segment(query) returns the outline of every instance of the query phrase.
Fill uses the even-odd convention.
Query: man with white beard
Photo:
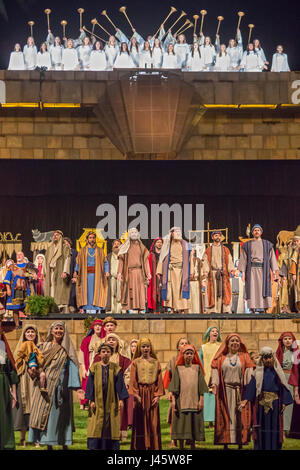
[[[162,298],[165,303],[164,306],[171,308],[171,313],[177,312],[180,313],[188,313],[190,306],[190,279],[191,247],[188,242],[182,239],[182,230],[178,227],[173,227],[170,231],[168,235],[164,237],[164,241],[157,269],[156,274],[160,276],[162,280]]]
[[[118,255],[119,262],[117,280],[122,281],[121,294],[121,299],[122,309],[134,313],[131,311],[137,311],[137,313],[144,313],[146,308],[146,288],[148,283],[151,278],[149,262],[148,260],[149,252],[141,241],[139,231],[135,228],[130,228],[128,238],[126,241],[120,248]]]

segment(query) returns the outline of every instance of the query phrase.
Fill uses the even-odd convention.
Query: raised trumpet
[[[220,25],[221,23],[224,19],[224,17],[220,16],[217,17],[218,23],[216,35],[219,33]]]
[[[97,24],[97,19],[95,18],[91,20],[92,28],[92,34],[94,34],[95,25]],[[83,28],[84,30],[84,27]]]
[[[160,26],[154,35],[153,38],[159,33],[160,29],[165,23],[172,14],[178,10],[176,8],[171,6],[170,12],[169,13]]]
[[[168,31],[172,31],[171,30],[183,16],[184,16],[188,15],[182,10],[180,15],[177,19],[172,25],[169,29],[168,27]],[[166,37],[164,36],[168,33],[166,32],[163,37]]]
[[[50,19],[49,17],[51,13],[51,9],[45,9],[44,12],[47,16],[48,31],[49,29],[50,31]]]
[[[241,20],[242,18],[245,14],[244,12],[240,11],[238,13],[239,18],[238,21],[237,29],[241,28],[240,27]]]
[[[98,19],[94,19],[97,21],[94,23],[97,25],[110,37],[111,35],[97,20]]]
[[[82,29],[82,14],[83,14],[85,10],[82,8],[78,8],[78,10],[77,10],[80,16],[80,29]]]
[[[202,17],[201,20],[200,33],[202,33],[202,30],[204,21],[204,17],[207,13],[207,11],[205,10],[201,10],[200,13]]]
[[[104,10],[100,13],[107,18],[110,23],[111,23],[115,30],[119,30],[118,29],[112,21],[107,14],[107,12],[108,11]]]
[[[82,29],[88,33],[88,34],[92,34],[91,35],[105,43],[106,43],[108,42],[99,36],[90,31],[89,31],[84,25]]]
[[[126,6],[123,6],[118,10],[123,13],[132,29],[134,29],[132,24],[126,12]]]
[[[175,32],[177,33],[174,33],[174,37],[175,35],[177,36],[180,32],[181,34],[181,31],[186,25],[191,23],[189,19],[186,19],[185,23]]]
[[[250,39],[251,37],[252,31],[255,26],[254,24],[250,24],[248,25],[249,29],[248,44],[250,43]]]
[[[194,16],[193,14],[194,21],[195,19],[194,28],[194,33],[193,33],[195,36],[196,32],[196,28],[197,22],[199,18],[199,15],[195,14]]]
[[[194,26],[194,25],[190,20],[189,23],[185,28],[181,30],[179,34],[181,34],[187,30],[188,29]]]
[[[33,27],[35,24],[35,22],[33,21],[28,21],[28,25],[30,26],[30,34],[33,38]]]
[[[61,24],[63,28],[63,36],[65,39],[66,35],[66,28],[67,22],[66,20],[62,20],[61,23]]]

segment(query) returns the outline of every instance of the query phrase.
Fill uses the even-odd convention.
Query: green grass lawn
[[[86,429],[87,427],[87,416],[88,412],[80,409],[78,402],[74,406],[75,425],[76,430],[73,436],[73,445],[69,449],[76,450],[83,450],[87,449]],[[161,430],[162,438],[162,445],[164,450],[170,449],[170,428],[166,421],[169,403],[167,400],[161,400],[160,403]],[[205,426],[205,434],[206,440],[205,442],[197,443],[197,448],[214,450],[224,448],[221,446],[213,446],[213,430]],[[284,450],[300,449],[300,440],[290,439],[285,439],[283,446]],[[131,431],[128,431],[127,440],[121,443],[121,450],[130,450],[130,445]],[[15,432],[16,440],[16,450],[24,450],[24,448],[20,446],[20,436],[19,432]],[[25,449],[30,450],[45,450],[46,447],[35,448],[35,446],[27,445]],[[249,446],[245,446],[244,449],[248,450],[253,448],[252,441]],[[237,446],[231,446],[230,449],[237,449]],[[55,449],[59,449],[62,447],[55,447]]]

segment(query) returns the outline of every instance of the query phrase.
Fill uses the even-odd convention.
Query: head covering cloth
[[[41,340],[37,326],[34,324],[26,324],[21,333],[21,335],[14,351],[14,353],[13,355],[15,360],[17,359],[17,355],[20,347],[25,340],[26,342],[25,334],[28,329],[32,329],[35,331],[36,335],[36,337],[34,341],[35,345],[38,345],[41,341]]]
[[[221,342],[222,341],[220,333],[219,328],[215,326],[212,326],[208,328],[204,335],[202,340],[202,344],[206,344],[206,343],[210,342],[210,333],[214,328],[217,329],[218,333],[217,342]]]
[[[289,336],[292,338],[293,342],[291,348],[292,353],[293,351],[293,355],[299,348],[296,339],[293,333],[291,332],[283,332],[278,339],[278,346],[276,352],[276,356],[280,364],[282,364],[283,360],[283,356],[285,348],[283,344],[283,338],[287,336]]]
[[[260,395],[262,388],[263,383],[264,371],[263,357],[266,355],[272,355],[274,362],[274,369],[281,383],[288,389],[288,385],[287,380],[283,370],[272,348],[265,346],[260,351],[260,356],[256,366],[256,368],[253,374],[256,380],[256,396]]]
[[[141,346],[147,344],[151,345],[150,346],[150,357],[157,359],[157,356],[155,352],[152,344],[150,339],[146,337],[140,338],[137,344],[135,352],[133,356],[133,360],[138,358],[142,356]]]
[[[204,375],[205,375],[204,369],[202,364],[198,353],[194,345],[188,344],[181,348],[176,362],[176,366],[185,365],[184,354],[185,352],[189,350],[193,351],[194,355],[192,362],[192,364],[196,364],[200,366]]]
[[[79,367],[79,362],[77,356],[76,351],[73,344],[68,332],[67,326],[66,326],[65,322],[61,321],[56,321],[51,324],[46,338],[46,342],[52,342],[53,340],[53,336],[52,331],[56,326],[60,326],[63,327],[64,331],[64,336],[62,342],[60,343],[61,347],[63,347],[67,353],[68,356],[77,367]]]

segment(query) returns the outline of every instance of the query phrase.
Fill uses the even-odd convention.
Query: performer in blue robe
[[[250,382],[246,387],[244,399],[241,403],[239,409],[245,407],[248,401],[253,402],[253,415],[252,434],[255,450],[281,450],[283,441],[283,412],[286,406],[293,403],[293,399],[288,387],[285,375],[272,349],[268,347],[263,347],[260,352],[260,357],[256,368]]]

